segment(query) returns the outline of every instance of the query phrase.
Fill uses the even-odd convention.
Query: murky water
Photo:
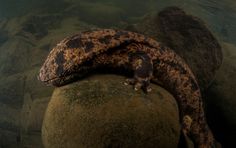
[[[6,0],[0,2],[0,102],[0,148],[13,148],[17,147],[36,148],[43,148],[41,140],[41,129],[43,117],[53,89],[46,87],[37,81],[36,76],[43,61],[51,48],[58,41],[68,35],[81,30],[95,27],[108,28],[113,27],[117,28],[139,23],[143,17],[150,13],[156,13],[169,6],[177,6],[184,9],[187,13],[202,19],[220,42],[223,48],[224,58],[223,68],[219,70],[208,94],[213,98],[217,98],[219,104],[214,104],[215,110],[220,112],[218,121],[227,121],[226,123],[222,122],[218,124],[213,123],[214,129],[219,129],[216,133],[225,147],[230,147],[230,144],[236,144],[233,139],[236,139],[236,121],[235,110],[236,106],[235,95],[236,90],[235,86],[236,76],[236,36],[236,0],[37,0]],[[223,102],[227,105],[219,106]]]
[[[234,36],[236,33],[236,21],[234,21],[236,18],[236,5],[235,1],[231,0],[225,0],[221,1],[215,0],[191,0],[187,5],[183,5],[184,8],[187,9],[195,15],[198,16],[208,23],[211,29],[218,33],[222,39],[229,41],[233,43],[236,43],[235,37]]]
[[[47,12],[52,13],[63,13],[63,11],[68,5],[68,4],[72,2],[77,3],[81,3],[85,2],[106,4],[110,6],[114,6],[114,8],[121,8],[125,11],[121,19],[126,20],[131,17],[138,17],[143,15],[151,11],[161,10],[163,8],[169,6],[173,6],[173,5],[181,7],[195,15],[200,17],[209,24],[210,28],[219,34],[222,39],[229,41],[236,44],[236,40],[234,36],[236,33],[236,4],[234,0],[149,0],[145,1],[141,0],[96,0],[64,0],[66,1],[56,0],[47,1],[25,0],[20,1],[14,0],[5,1],[1,2],[0,9],[0,18],[10,17],[17,16],[29,13],[33,11],[38,11],[43,13]],[[85,9],[90,6],[91,5],[85,5]]]

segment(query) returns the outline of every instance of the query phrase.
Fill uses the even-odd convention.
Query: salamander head
[[[72,50],[74,49],[69,49],[66,47],[59,45],[57,45],[49,54],[45,62],[41,68],[38,77],[38,79],[43,82],[47,85],[61,86],[66,84],[74,80],[78,75],[82,73],[81,71],[84,69],[83,66],[80,66],[81,60],[81,56],[79,56],[79,54],[76,56],[70,53],[76,53]]]

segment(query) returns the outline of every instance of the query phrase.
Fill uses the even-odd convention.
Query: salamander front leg
[[[134,90],[137,90],[135,91],[142,89],[147,93],[151,91],[152,90],[150,86],[150,81],[152,77],[153,67],[152,62],[149,56],[145,53],[134,53],[130,55],[129,60],[129,61],[134,72],[134,78],[130,79],[127,79],[125,83],[126,85],[130,84],[134,86]]]
[[[123,83],[126,85],[132,85],[134,86],[134,90],[137,91],[141,89],[142,89],[146,92],[150,92],[152,89],[150,86],[150,80],[147,81],[138,79],[139,78],[132,78],[130,79],[125,79],[127,80]]]

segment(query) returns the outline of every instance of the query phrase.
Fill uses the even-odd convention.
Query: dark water
[[[121,19],[126,20],[132,17],[139,17],[151,11],[160,10],[165,7],[174,5],[183,8],[192,14],[198,16],[208,23],[211,29],[218,33],[222,39],[236,44],[236,39],[234,36],[236,33],[236,2],[233,0],[145,0],[147,1],[139,0],[64,0],[66,1],[58,0],[49,0],[51,1],[43,0],[39,1],[33,0],[20,0],[22,1],[14,0],[10,0],[6,1],[0,1],[0,18],[12,17],[22,15],[36,11],[40,13],[63,13],[63,12],[71,2],[80,4],[82,2],[106,4],[115,8],[120,8],[124,11],[120,18]],[[84,5],[84,10],[91,5]],[[81,7],[76,8],[81,10]],[[80,11],[75,9],[75,12]],[[83,15],[87,14],[80,14]]]
[[[230,95],[226,96],[227,101],[226,106],[218,110],[220,105],[215,105],[215,111],[225,111],[230,114],[220,112],[219,116],[218,123],[215,127],[222,126],[217,133],[225,145],[225,147],[230,147],[236,137],[236,115],[234,118],[236,104],[235,98],[236,86],[235,82],[236,78],[236,54],[234,53],[236,42],[236,0],[36,0],[0,0],[0,83],[0,148],[22,147],[31,148],[42,148],[40,128],[41,130],[43,115],[52,92],[52,88],[49,89],[38,83],[35,77],[42,62],[50,49],[51,45],[55,45],[55,40],[60,39],[80,29],[93,26],[102,27],[118,27],[129,24],[138,23],[142,17],[149,13],[157,12],[168,6],[178,6],[189,13],[202,19],[217,38],[229,46],[231,50],[224,51],[224,54],[231,58],[225,60],[227,69],[222,69],[231,77],[227,78],[223,77],[224,73],[220,75],[220,80],[213,83],[215,84],[212,88],[217,90],[228,91]],[[224,98],[224,93],[217,94],[210,92],[208,93],[215,98]],[[79,20],[75,28],[71,30],[70,21],[74,22],[75,20]],[[27,31],[30,33],[22,35],[19,30]],[[64,18],[72,18],[63,22]],[[230,124],[224,124],[225,119]],[[33,38],[28,34],[35,34]],[[58,34],[62,36],[54,37]],[[230,125],[227,127],[223,126]]]

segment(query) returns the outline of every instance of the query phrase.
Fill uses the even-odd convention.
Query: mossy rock
[[[61,87],[55,89],[50,102],[46,111],[42,128],[42,137],[45,148],[56,148],[61,147],[65,148],[90,147],[95,147],[99,148],[108,147],[149,147],[176,148],[179,140],[180,129],[178,115],[178,110],[177,105],[172,95],[162,88],[156,85],[151,85],[153,89],[152,93],[146,94],[142,91],[134,91],[132,86],[124,86],[125,77],[113,75],[98,75],[96,76],[92,76],[83,80]]]

